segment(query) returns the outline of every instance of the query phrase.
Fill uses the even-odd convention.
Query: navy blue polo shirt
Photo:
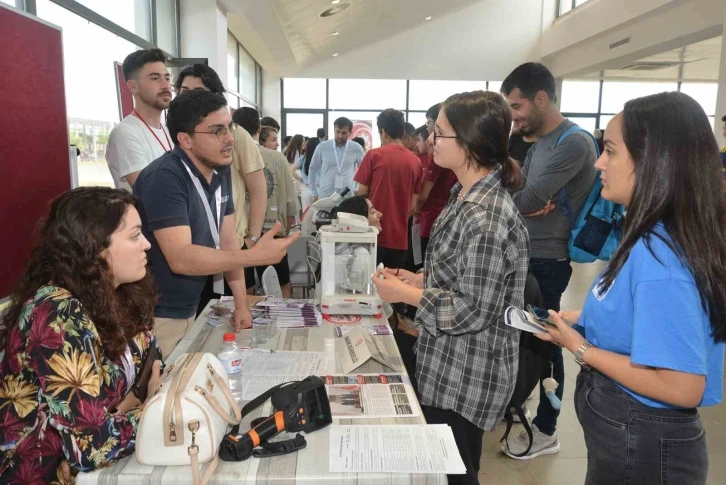
[[[142,232],[152,246],[147,252],[150,268],[159,292],[159,298],[155,311],[155,317],[165,318],[184,319],[195,315],[202,291],[208,276],[198,276],[180,275],[172,272],[154,236],[153,231],[176,226],[190,226],[192,244],[216,248],[203,203],[184,165],[190,168],[193,175],[201,181],[216,223],[217,216],[215,190],[221,186],[221,215],[234,215],[230,169],[226,167],[216,170],[209,184],[199,170],[179,146],[164,154],[142,170],[133,187],[134,194],[141,199]]]

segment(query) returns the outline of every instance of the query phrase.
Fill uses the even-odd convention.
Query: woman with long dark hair
[[[458,180],[447,205],[436,221],[432,230],[423,273],[416,274],[400,269],[379,270],[372,279],[385,302],[402,302],[418,307],[415,322],[418,328],[416,375],[423,411],[428,423],[444,423],[451,426],[461,456],[467,469],[466,475],[449,475],[449,484],[477,484],[483,432],[494,430],[502,418],[516,381],[519,332],[504,323],[504,313],[508,306],[522,306],[529,256],[529,240],[524,221],[506,189],[520,186],[522,178],[518,164],[510,158],[507,149],[512,120],[511,110],[501,95],[490,92],[477,91],[452,95],[442,106],[432,134],[435,164],[454,171]]]
[[[587,484],[667,484],[700,485],[707,483],[708,460],[705,435],[696,408],[719,404],[723,398],[724,346],[726,332],[726,202],[721,187],[718,147],[708,119],[699,104],[683,93],[664,93],[632,100],[608,125],[604,138],[605,151],[595,165],[601,172],[603,198],[628,206],[619,247],[602,275],[595,282],[581,311],[549,313],[557,326],[542,338],[552,340],[571,351],[582,368],[575,391],[576,412],[582,425],[588,450]],[[564,321],[578,322],[584,329],[584,337]]]
[[[308,175],[311,161],[314,153],[321,141],[316,137],[312,137],[308,139],[306,147],[305,154],[300,156],[292,167],[293,177],[300,183],[301,189],[301,209],[303,214],[309,206],[312,205],[312,196],[308,182]]]
[[[4,313],[0,330],[0,471],[3,483],[61,483],[68,470],[87,471],[102,467],[134,452],[137,423],[144,405],[144,396],[151,396],[160,384],[160,362],[154,362],[149,384],[137,382],[142,364],[150,350],[158,351],[152,329],[156,297],[153,281],[146,268],[146,250],[151,246],[142,234],[137,198],[125,191],[100,187],[76,188],[53,201],[25,272],[11,296],[11,303]]]
[[[293,136],[293,137],[289,144],[285,147],[284,153],[290,165],[294,164],[297,159],[303,154],[303,145],[304,139],[303,135],[298,134]]]

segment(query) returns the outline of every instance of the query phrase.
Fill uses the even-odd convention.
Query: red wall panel
[[[23,271],[36,238],[39,220],[47,215],[50,201],[70,189],[71,185],[63,69],[62,39],[60,30],[7,8],[0,7],[0,115],[0,300],[8,295]]]

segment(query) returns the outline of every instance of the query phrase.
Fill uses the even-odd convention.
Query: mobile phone
[[[556,328],[556,324],[552,321],[547,310],[531,305],[527,305],[527,308],[530,314],[532,314],[537,321],[542,324]]]
[[[134,385],[132,391],[137,398],[142,402],[146,400],[148,389],[148,383],[150,379],[153,368],[154,361],[163,359],[161,353],[158,349],[157,346],[151,345],[147,350],[144,361],[138,374]],[[163,372],[163,363],[162,365],[162,374]]]

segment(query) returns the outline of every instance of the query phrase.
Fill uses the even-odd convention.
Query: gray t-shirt
[[[513,200],[522,214],[532,213],[540,210],[550,198],[556,207],[549,214],[525,219],[530,239],[531,249],[530,258],[563,259],[568,257],[568,243],[570,236],[570,226],[567,218],[562,211],[562,205],[559,195],[560,188],[564,187],[575,219],[578,216],[593,186],[597,172],[594,166],[597,157],[594,142],[586,133],[580,132],[570,134],[556,147],[557,141],[566,130],[575,124],[566,119],[552,132],[538,139],[528,152],[523,168],[527,180],[524,189],[514,195]]]

